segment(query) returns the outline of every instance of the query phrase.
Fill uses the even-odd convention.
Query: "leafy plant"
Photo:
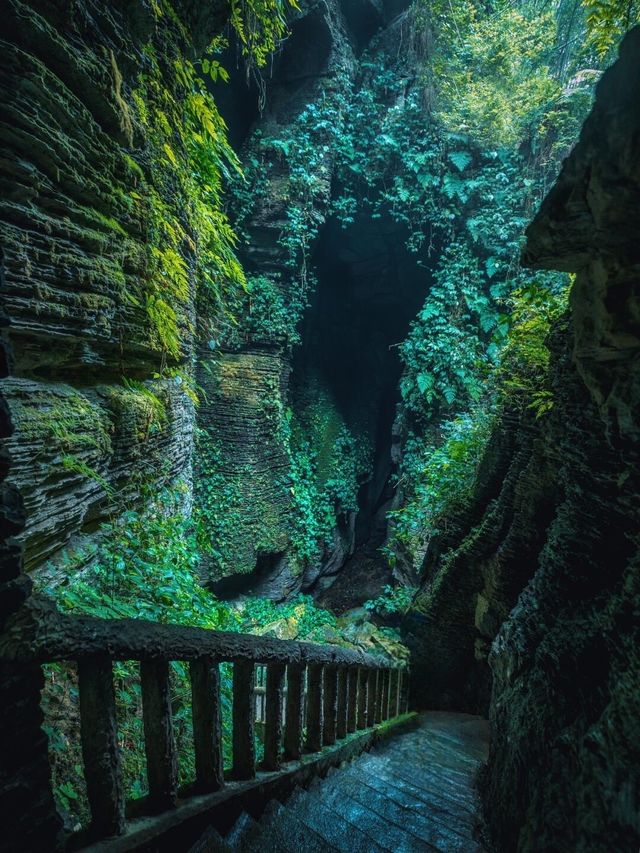
[[[381,594],[376,598],[365,601],[363,605],[365,609],[372,613],[385,617],[400,615],[406,612],[410,605],[416,591],[416,587],[406,586],[399,586],[385,585]]]
[[[411,433],[405,445],[401,478],[403,500],[400,508],[389,513],[390,529],[385,552],[394,566],[398,549],[405,551],[414,562],[414,570],[419,573],[423,556],[431,538],[454,512],[462,507],[472,495],[479,463],[490,436],[495,419],[495,408],[488,400],[472,409],[440,424],[436,432],[429,437]]]
[[[513,294],[510,300],[511,313],[502,318],[508,329],[501,353],[501,361],[495,375],[501,397],[511,406],[519,404],[533,410],[538,418],[553,409],[553,395],[548,376],[551,355],[548,345],[549,335],[566,314],[568,306],[568,282],[554,291],[535,282]]]
[[[587,28],[589,44],[595,49],[600,59],[610,58],[614,48],[622,37],[631,27],[640,22],[640,3],[636,0],[581,0],[587,13]]]

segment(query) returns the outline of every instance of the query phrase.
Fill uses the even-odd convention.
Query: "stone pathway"
[[[243,853],[320,853],[324,851],[343,851],[347,853],[442,851],[449,853],[473,853],[483,850],[474,837],[478,816],[478,800],[474,784],[477,770],[486,758],[488,746],[488,724],[479,717],[443,712],[429,712],[421,715],[419,728],[409,733],[390,739],[372,751],[314,781],[308,789],[296,789],[284,804],[272,800],[258,823],[244,813],[224,840],[212,828],[193,849],[192,853],[239,851]]]

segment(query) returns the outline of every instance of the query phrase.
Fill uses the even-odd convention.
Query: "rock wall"
[[[2,816],[4,831],[0,849],[18,851],[40,850],[61,832],[62,823],[56,810],[49,782],[50,776],[46,736],[39,728],[43,720],[39,702],[44,679],[40,666],[17,668],[3,664],[0,668],[0,751],[3,757],[0,769],[0,812]],[[4,450],[0,456],[0,631],[4,630],[7,619],[17,611],[30,593],[31,585],[23,571],[21,547],[15,538],[24,528],[24,510],[18,492],[6,481],[9,470],[9,458]],[[0,338],[0,379],[6,383],[12,368],[12,353],[6,335],[7,317],[0,314],[3,334]],[[6,400],[0,394],[0,439],[7,440],[14,431]],[[0,283],[4,273],[0,266]]]
[[[640,204],[640,29],[625,39],[618,61],[604,76],[598,87],[595,106],[558,180],[529,229],[525,261],[532,266],[575,271],[569,326],[558,326],[552,339],[554,410],[537,421],[505,414],[489,448],[475,501],[435,561],[406,625],[416,664],[414,678],[417,701],[490,711],[492,734],[490,758],[482,782],[488,833],[500,851],[636,851],[640,837],[638,817],[640,688],[638,535],[640,530],[639,385],[638,269],[640,240],[637,212]]]
[[[183,179],[187,155],[180,130],[184,121],[184,92],[171,64],[194,54],[223,23],[224,3],[209,3],[205,12],[178,3],[176,12],[142,1],[128,4],[28,2],[8,0],[4,8],[0,71],[2,139],[2,198],[0,214],[4,276],[2,295],[15,356],[14,377],[2,387],[16,426],[6,450],[14,460],[10,480],[23,496],[27,519],[24,535],[25,566],[32,571],[58,555],[68,543],[91,531],[147,489],[181,475],[190,478],[194,405],[178,384],[181,371],[189,372],[194,349],[196,245],[188,185]]]
[[[402,4],[332,0],[324,4],[302,3],[291,19],[291,33],[262,84],[263,109],[238,150],[248,180],[232,189],[232,209],[247,243],[240,251],[251,289],[240,311],[246,322],[239,328],[232,328],[201,353],[198,382],[206,391],[207,401],[199,408],[196,505],[204,524],[205,575],[219,591],[249,591],[281,598],[301,590],[319,589],[333,581],[353,549],[355,505],[345,506],[336,501],[330,531],[316,506],[308,510],[296,483],[297,457],[307,443],[314,457],[313,488],[321,492],[337,472],[323,470],[344,430],[360,443],[374,443],[379,409],[388,401],[366,400],[368,422],[363,425],[351,418],[337,388],[347,373],[354,373],[352,354],[364,349],[353,330],[355,319],[349,304],[376,300],[364,292],[381,273],[378,267],[367,277],[360,271],[360,293],[350,301],[333,297],[330,290],[352,293],[358,287],[332,244],[339,227],[330,218],[335,176],[335,142],[354,83],[362,71],[357,58],[366,45],[401,9]],[[403,314],[395,278],[380,297],[383,312]],[[320,546],[312,558],[291,540],[315,536],[312,528],[322,525]],[[369,245],[356,257],[343,246],[353,265],[364,269],[369,254],[380,254]],[[362,389],[377,384],[377,376],[366,375],[349,391],[362,402]],[[362,464],[347,486],[356,493],[361,480],[372,477],[371,469]],[[215,482],[226,497],[222,513],[208,484]],[[359,243],[383,239],[382,229],[372,237],[365,229]],[[243,99],[259,98],[259,89],[239,89]],[[319,319],[329,305],[344,316]],[[233,128],[234,106],[228,106],[230,123]],[[346,357],[338,369],[337,350]],[[383,397],[383,390],[376,387],[371,396]],[[329,285],[323,287],[323,264]],[[364,367],[376,371],[376,363]]]
[[[183,72],[225,20],[226,3],[159,2],[58,4],[48,0],[8,0],[0,71],[3,165],[0,219],[5,278],[2,295],[16,357],[14,376],[3,387],[16,427],[6,447],[14,461],[10,480],[23,497],[27,521],[22,535],[25,566],[44,586],[63,578],[70,547],[77,565],[84,544],[105,522],[177,478],[194,482],[206,580],[251,574],[248,584],[277,597],[312,587],[321,576],[334,577],[354,547],[355,498],[347,508],[334,505],[335,524],[318,535],[319,557],[292,555],[291,515],[297,513],[290,432],[296,432],[298,447],[317,439],[324,457],[336,458],[341,424],[350,429],[327,379],[318,378],[324,410],[308,405],[309,390],[288,388],[298,324],[315,285],[312,268],[317,241],[330,215],[334,169],[332,144],[343,106],[358,74],[360,52],[408,3],[350,2],[302,3],[291,17],[291,34],[251,92],[233,80],[231,91],[256,106],[230,104],[232,126],[257,116],[252,135],[239,152],[251,186],[240,180],[235,209],[244,239],[239,255],[250,279],[268,280],[272,290],[237,298],[225,291],[223,311],[198,292],[203,239],[190,181],[189,89]],[[354,491],[371,472],[362,463],[347,485]],[[294,246],[298,224],[291,210],[302,210],[306,232]],[[376,414],[373,410],[363,443],[375,441]],[[309,130],[308,107],[325,121]],[[333,474],[320,471],[316,479],[320,492]],[[188,390],[201,390],[198,412]],[[308,421],[328,423],[325,437]],[[291,139],[292,157],[283,152],[282,139]],[[285,420],[289,407],[295,408],[293,428]],[[300,179],[305,156],[310,180]],[[384,481],[385,465],[373,477]]]

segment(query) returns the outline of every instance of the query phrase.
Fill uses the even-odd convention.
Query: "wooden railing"
[[[267,677],[258,685],[264,697],[258,717],[264,726],[264,756],[260,770],[278,771],[283,762],[298,761],[303,752],[316,752],[362,730],[396,716],[406,710],[407,678],[404,668],[368,654],[338,647],[132,620],[107,620],[59,614],[49,603],[36,599],[11,621],[0,642],[0,657],[14,663],[72,661],[77,662],[82,751],[91,819],[91,838],[104,838],[125,832],[125,798],[121,772],[112,663],[118,660],[139,661],[149,796],[144,803],[148,814],[175,808],[178,799],[176,746],[174,740],[169,676],[171,660],[189,662],[196,775],[194,790],[202,794],[224,787],[219,663],[232,663],[232,766],[228,777],[237,781],[255,778],[256,666],[265,667]]]

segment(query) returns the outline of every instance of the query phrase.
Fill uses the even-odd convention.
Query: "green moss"
[[[115,431],[128,431],[133,430],[138,441],[143,442],[151,435],[165,428],[169,418],[167,407],[167,393],[160,382],[142,382],[123,377],[123,387],[108,386],[101,390],[106,398],[114,418]]]
[[[94,223],[109,231],[113,232],[119,237],[127,237],[129,236],[126,231],[118,221],[112,217],[103,214],[94,208],[85,208],[84,211],[89,221]]]
[[[71,455],[68,455],[62,458],[62,465],[65,470],[71,471],[79,474],[99,484],[109,498],[113,498],[115,493],[113,489],[106,479],[94,468],[76,457]]]
[[[30,393],[28,400],[18,399],[12,400],[12,413],[19,432],[28,440],[38,440],[43,442],[45,446],[52,445],[69,454],[75,454],[93,450],[103,456],[111,453],[111,441],[107,419],[100,407],[72,389],[56,386],[55,391],[36,390]]]
[[[326,547],[330,544],[339,519],[356,510],[359,485],[370,471],[371,449],[367,440],[351,431],[345,423],[328,391],[320,383],[311,383],[303,400],[294,401],[294,407],[285,410],[281,419],[280,434],[290,462],[290,469],[286,483],[291,495],[290,540],[293,554],[299,566],[318,564]]]
[[[249,464],[235,468],[213,436],[202,430],[196,432],[196,471],[194,516],[196,520],[199,547],[212,563],[212,575],[218,577],[253,570],[258,552],[277,553],[286,549],[288,540],[282,510],[289,502],[284,485],[275,483],[270,472],[255,471]]]

